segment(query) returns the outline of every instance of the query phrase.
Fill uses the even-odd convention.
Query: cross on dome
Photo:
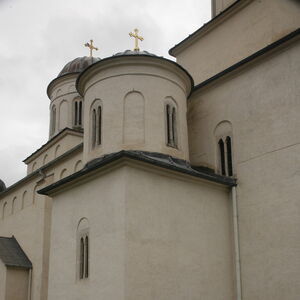
[[[96,50],[100,50],[98,48],[93,45],[93,41],[91,38],[90,43],[85,43],[84,46],[88,47],[90,50],[90,57],[92,57],[92,51],[94,50],[98,51]]]
[[[137,51],[139,51],[140,50],[138,46],[138,40],[143,41],[144,39],[143,37],[138,35],[138,31],[140,31],[136,28],[135,30],[134,28],[134,33],[130,32],[129,35],[129,36],[135,38],[135,48],[132,50]]]

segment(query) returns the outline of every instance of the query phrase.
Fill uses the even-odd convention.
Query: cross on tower
[[[92,51],[95,50],[97,51],[99,49],[93,45],[93,41],[91,38],[90,43],[85,43],[84,46],[88,47],[90,50],[90,57],[92,57]]]
[[[142,41],[144,40],[143,37],[138,35],[138,29],[134,29],[134,33],[131,32],[130,31],[129,36],[135,38],[135,46],[134,51],[138,51],[140,50],[138,46],[138,40]]]

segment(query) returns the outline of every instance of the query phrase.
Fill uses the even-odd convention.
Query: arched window
[[[50,120],[51,120],[50,125],[50,135],[53,135],[56,129],[56,108],[54,104],[51,109],[51,113]]]
[[[232,125],[230,121],[224,120],[217,125],[214,133],[216,138],[217,146],[217,157],[216,162],[218,171],[221,175],[228,176],[233,176],[234,170],[233,171],[232,137]]]
[[[102,144],[102,106],[100,105],[99,101],[100,100],[96,101],[92,107],[91,116],[91,142],[92,148],[93,148]]]
[[[219,159],[220,169],[220,173],[225,176],[233,176],[232,154],[231,136],[227,136],[227,137],[219,139],[218,143],[219,153]]]
[[[89,226],[88,221],[86,218],[82,218],[79,223],[77,231],[78,245],[78,272],[78,277],[76,278],[83,279],[87,279],[89,276]]]
[[[176,148],[178,147],[177,134],[177,111],[175,103],[167,103],[165,107],[165,113],[166,133],[166,142],[167,146]]]
[[[74,120],[73,123],[75,127],[81,127],[82,125],[82,100],[78,99],[74,100],[74,108],[73,112],[74,116]]]

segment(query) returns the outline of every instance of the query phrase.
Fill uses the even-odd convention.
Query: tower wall
[[[51,102],[50,105],[50,115],[49,134],[49,138],[54,136],[65,128],[82,128],[82,120],[80,126],[79,121],[75,122],[75,101],[83,101],[82,97],[78,93],[75,86],[76,80],[78,74],[70,74],[57,78],[49,84],[48,93]],[[79,105],[78,110],[77,116],[79,112]],[[82,111],[83,109],[83,103],[82,105]]]
[[[100,156],[122,150],[138,150],[163,153],[187,160],[189,159],[189,155],[187,135],[186,106],[186,100],[191,87],[191,82],[186,72],[173,63],[163,59],[142,56],[124,57],[114,57],[98,63],[82,74],[77,85],[79,92],[84,95],[84,102],[85,106],[84,113],[84,161],[86,162]],[[166,106],[169,102],[176,111],[176,127],[174,135],[176,142],[170,146],[167,141]],[[97,118],[96,130],[93,124],[94,114],[101,106],[101,121]],[[101,127],[101,141],[93,142],[94,133]]]

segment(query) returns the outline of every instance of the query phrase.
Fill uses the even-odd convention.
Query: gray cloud
[[[0,116],[0,177],[9,185],[25,176],[25,167],[21,161],[47,141],[49,117],[48,113],[49,103],[46,93],[47,85],[59,72],[67,62],[79,56],[88,55],[88,50],[82,45],[92,38],[100,49],[96,55],[102,58],[133,47],[133,42],[127,34],[137,26],[145,39],[141,44],[141,48],[169,58],[167,50],[186,37],[208,20],[210,16],[210,0],[201,1],[193,0],[188,0],[184,2],[177,0],[170,1],[146,0],[133,0],[125,2],[121,0],[62,0],[0,0],[0,34],[1,38],[0,57],[0,99],[1,103]]]

